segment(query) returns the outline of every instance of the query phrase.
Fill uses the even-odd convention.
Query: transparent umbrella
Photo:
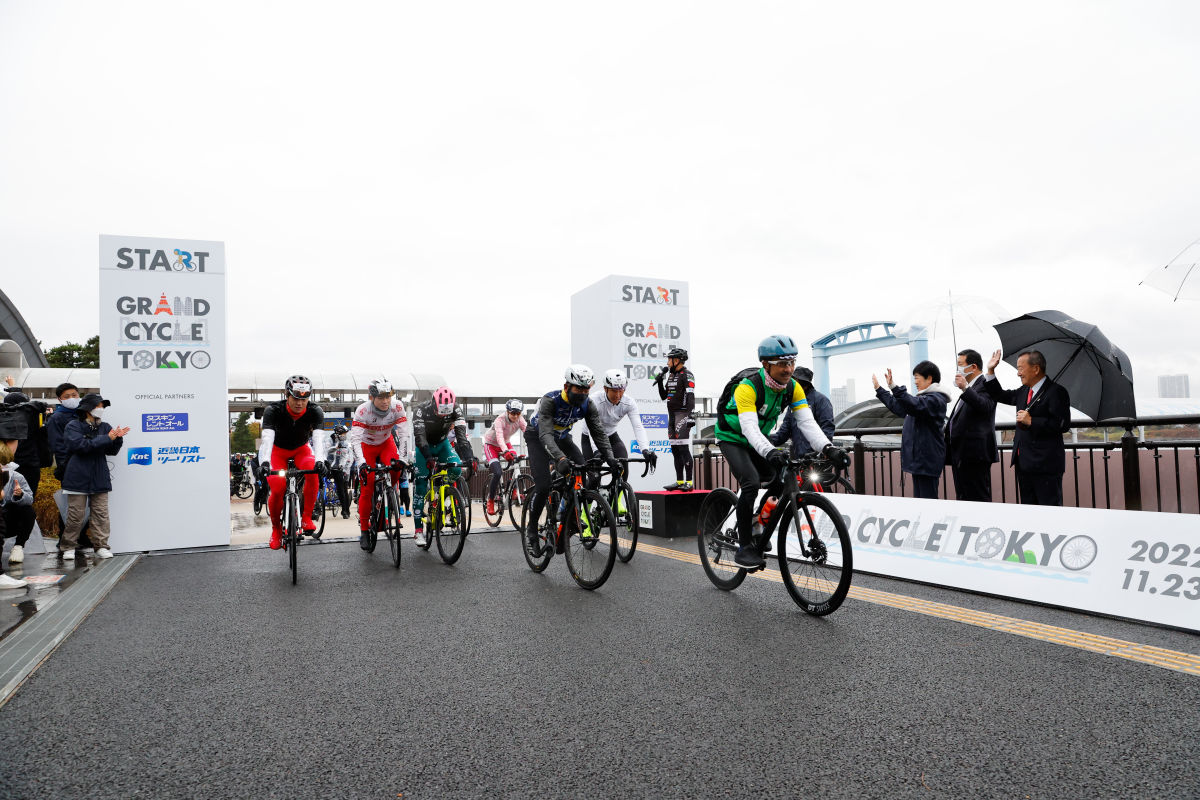
[[[1176,301],[1181,298],[1192,300],[1200,300],[1200,238],[1186,247],[1163,267],[1157,268],[1146,276],[1139,284],[1149,286],[1169,294]]]
[[[931,339],[950,332],[956,354],[959,350],[956,334],[992,336],[994,324],[1012,317],[1003,307],[988,297],[947,293],[946,297],[940,297],[925,301],[907,310],[898,320],[894,332],[900,337],[924,327]]]

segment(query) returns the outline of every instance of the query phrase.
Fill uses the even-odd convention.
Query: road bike
[[[297,584],[297,553],[300,542],[304,535],[302,523],[302,506],[303,482],[307,475],[319,475],[317,469],[307,470],[295,469],[295,459],[288,459],[287,469],[275,471],[277,475],[286,479],[286,489],[284,494],[281,524],[283,548],[288,552],[293,585]]]
[[[425,495],[425,541],[417,546],[427,551],[436,537],[439,554],[447,565],[453,565],[461,555],[469,529],[469,504],[448,471],[459,464],[452,462],[438,462],[429,477],[429,485]]]
[[[404,467],[404,463],[394,458],[389,464],[369,467],[364,464],[358,470],[360,475],[374,473],[375,477],[370,517],[366,531],[368,545],[366,552],[373,553],[377,544],[379,533],[384,533],[389,543],[390,553],[394,567],[398,569],[401,564],[400,532],[403,526],[400,520],[400,503],[393,481],[393,471]]]
[[[586,487],[586,475],[593,468],[570,463],[567,475],[556,475],[552,480],[544,508],[536,525],[536,538],[532,547],[527,533],[529,529],[528,506],[524,509],[520,531],[523,554],[530,568],[537,573],[544,571],[555,553],[564,553],[571,576],[581,588],[593,590],[602,586],[611,573],[617,553],[617,534],[616,519],[609,504],[598,491]]]
[[[819,482],[808,481],[807,475],[828,473],[828,461],[807,455],[799,459],[789,459],[779,476],[760,485],[771,490],[758,501],[755,513],[754,544],[764,553],[769,552],[772,535],[777,533],[774,552],[785,587],[796,604],[809,614],[822,616],[833,612],[843,603],[851,584],[853,563],[851,543],[847,524]],[[723,590],[733,590],[742,583],[749,571],[735,564],[734,556],[739,544],[736,515],[737,495],[729,489],[719,488],[710,492],[701,505],[698,520],[698,549],[704,571],[715,586]],[[765,523],[761,523],[762,511],[772,492],[779,492],[777,501]],[[813,490],[804,490],[801,486],[811,486]]]
[[[494,503],[494,513],[488,513],[487,496],[490,481],[485,481],[483,497],[485,519],[490,527],[498,527],[507,508],[510,520],[515,528],[521,524],[517,517],[518,509],[523,516],[523,510],[533,492],[534,482],[531,476],[520,471],[520,464],[527,456],[518,456],[504,465],[500,483]]]
[[[606,500],[615,516],[617,532],[617,558],[623,563],[628,563],[634,555],[638,538],[638,507],[636,493],[624,478],[624,469],[619,474],[597,457],[594,457],[588,464],[598,472],[601,482],[606,473],[610,476],[609,482],[600,486]],[[654,470],[645,458],[619,458],[623,464],[644,463],[643,478]]]
[[[263,510],[267,508],[269,497],[269,486],[265,478],[260,475],[255,476],[255,485],[253,507],[255,516],[260,515]]]

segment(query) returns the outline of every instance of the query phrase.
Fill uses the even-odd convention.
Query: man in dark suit
[[[966,349],[957,354],[958,367],[955,383],[962,393],[951,411],[945,431],[946,441],[946,463],[952,467],[956,496],[958,500],[990,502],[992,498],[991,481],[991,465],[998,460],[995,432],[995,415],[996,401],[983,390],[984,379],[982,357],[977,351]]]
[[[1001,359],[1001,351],[997,350],[989,361],[987,375],[983,385],[984,391],[999,403],[1014,405],[1017,409],[1013,462],[1021,503],[1062,506],[1062,479],[1065,469],[1065,449],[1062,435],[1070,427],[1070,403],[1068,390],[1046,377],[1046,362],[1042,353],[1033,349],[1018,356],[1017,371],[1022,384],[1020,389],[1003,390],[993,372]]]

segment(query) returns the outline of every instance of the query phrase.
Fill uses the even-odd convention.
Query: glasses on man
[[[793,365],[795,362],[795,358],[780,358],[776,359],[768,360],[767,363],[771,365]]]

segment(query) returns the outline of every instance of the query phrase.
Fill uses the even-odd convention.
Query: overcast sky
[[[1200,6],[1193,2],[919,3],[487,3],[0,2],[0,282],[47,347],[97,332],[97,238],[100,233],[223,240],[228,258],[229,366],[235,370],[441,372],[464,393],[534,393],[554,388],[570,355],[569,295],[612,272],[690,281],[693,363],[701,391],[715,394],[767,333],[784,332],[806,344],[847,323],[902,317],[910,306],[947,293],[988,296],[1012,314],[1052,307],[1096,324],[1132,357],[1140,395],[1153,396],[1159,373],[1190,373],[1193,395],[1200,394],[1200,307],[1136,284],[1200,234]],[[873,370],[908,368],[903,350],[833,362],[833,384],[855,377],[863,400]],[[988,351],[996,339],[970,331],[958,344]],[[952,345],[934,341],[933,360],[952,370]]]

